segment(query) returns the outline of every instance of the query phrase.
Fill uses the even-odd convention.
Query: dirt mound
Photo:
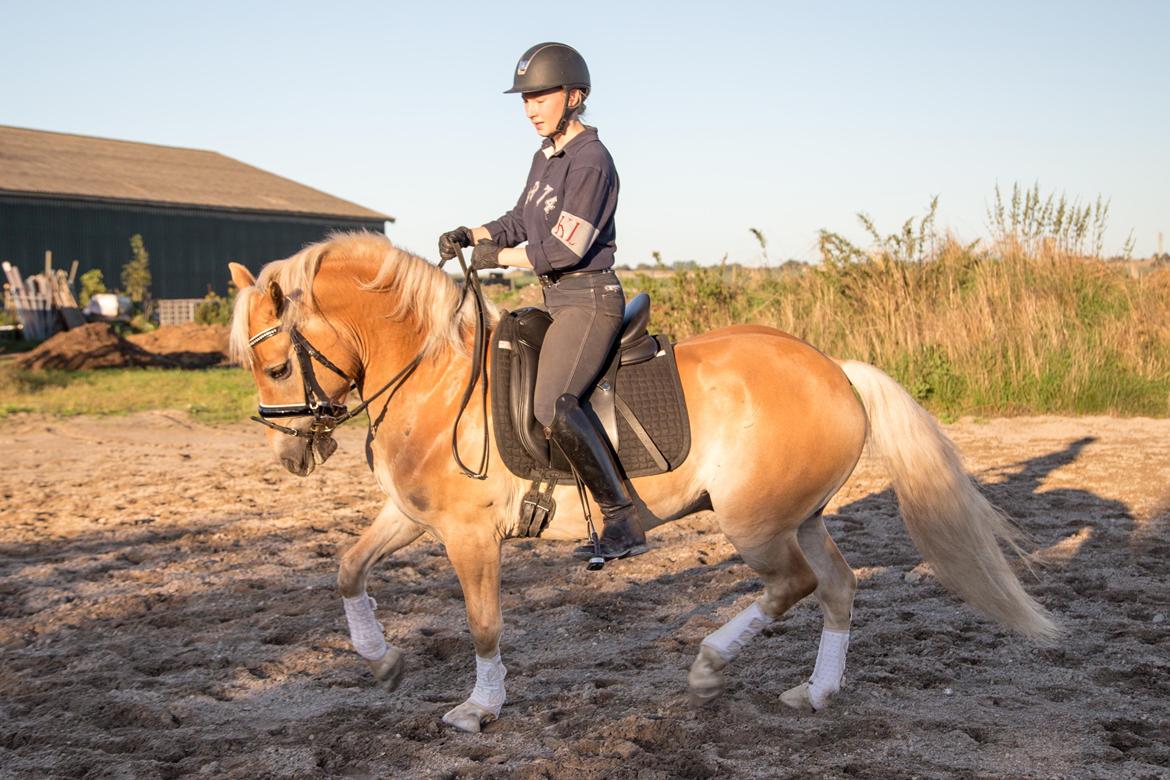
[[[152,332],[127,336],[129,342],[184,368],[201,368],[227,363],[229,332],[227,325],[204,325],[193,323],[179,325],[164,326]]]
[[[117,367],[175,365],[136,345],[119,336],[110,323],[91,323],[72,330],[58,333],[18,360],[16,364],[25,369],[47,369],[74,370]]]
[[[17,361],[20,368],[72,370],[148,366],[187,368],[204,368],[227,363],[228,331],[227,326],[188,324],[162,327],[153,332],[121,338],[110,323],[91,323],[82,327],[57,334]]]

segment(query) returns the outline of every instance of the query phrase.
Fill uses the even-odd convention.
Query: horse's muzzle
[[[289,472],[302,477],[310,475],[315,468],[315,463],[311,457],[297,459],[284,457],[286,458],[281,458],[281,462]]]
[[[308,476],[320,465],[324,463],[337,449],[337,443],[329,433],[318,433],[302,438],[282,439],[277,450],[278,458],[288,471],[299,476]]]

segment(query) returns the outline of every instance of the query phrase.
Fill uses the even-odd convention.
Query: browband
[[[273,336],[280,331],[280,326],[274,326],[253,336],[249,341],[249,346],[253,347],[265,340]]]

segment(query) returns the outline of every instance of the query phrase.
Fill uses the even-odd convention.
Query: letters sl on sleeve
[[[589,222],[566,211],[562,211],[558,220],[550,233],[579,258],[583,258],[585,254],[591,246],[600,232]]]

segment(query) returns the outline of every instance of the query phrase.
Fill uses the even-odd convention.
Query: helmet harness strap
[[[554,131],[548,136],[555,144],[557,137],[563,134],[569,122],[574,115],[577,107],[570,107],[570,98],[573,90],[580,88],[566,86],[562,88],[565,95],[565,102],[561,117]]]

